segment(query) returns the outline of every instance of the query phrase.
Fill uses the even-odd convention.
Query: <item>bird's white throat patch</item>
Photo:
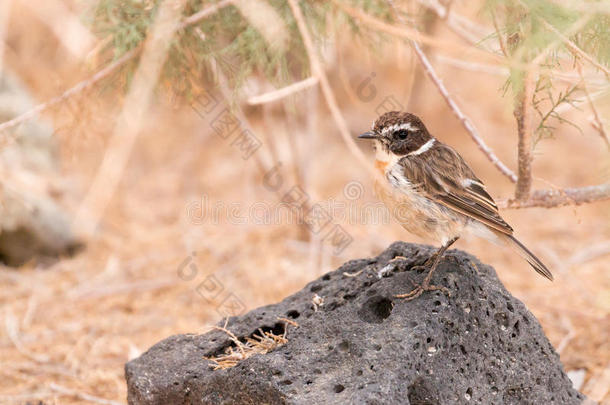
[[[381,141],[375,139],[376,161],[386,164],[390,166],[397,162],[401,157],[396,155],[392,153],[383,145]]]

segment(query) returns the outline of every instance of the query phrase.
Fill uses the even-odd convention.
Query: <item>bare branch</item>
[[[530,105],[534,93],[532,75],[533,67],[538,65],[538,60],[530,60],[520,47],[522,40],[522,33],[518,30],[514,32],[507,32],[506,49],[510,57],[522,63],[530,63],[532,66],[523,68],[513,68],[512,86],[516,87],[514,93],[514,105],[513,114],[517,123],[518,141],[518,179],[515,191],[515,199],[523,201],[528,198],[532,183],[532,141],[531,110]],[[526,7],[508,6],[507,19],[514,26],[520,26],[526,15]],[[551,48],[547,46],[547,49],[539,54],[539,59]]]
[[[319,80],[315,77],[311,77],[295,83],[294,83],[282,88],[266,93],[255,96],[249,97],[247,101],[250,105],[264,104],[279,100],[297,92],[301,91],[314,86],[318,84]]]
[[[449,107],[460,121],[466,130],[479,148],[492,163],[496,168],[513,182],[517,182],[517,175],[507,167],[484,142],[469,118],[465,115],[454,100],[453,100],[443,82],[437,74],[426,56],[419,45],[416,40],[411,40],[411,44],[419,60],[428,76],[435,85]],[[405,24],[404,19],[397,13],[392,0],[387,0],[393,9],[395,14],[401,23]]]
[[[516,103],[514,111],[514,115],[517,122],[518,136],[518,179],[515,192],[515,198],[518,200],[526,200],[530,193],[532,182],[532,138],[531,111],[530,104],[533,93],[532,71],[528,70],[523,74],[522,81],[522,86],[519,92],[516,96]]]
[[[506,45],[505,44],[501,33],[497,23],[495,12],[492,11],[491,16],[492,14],[492,19],[493,25],[497,35],[500,48],[504,56],[508,59],[509,57]]]
[[[593,122],[591,123],[592,127],[596,130],[602,139],[605,143],[608,150],[610,151],[610,142],[602,120],[595,105],[588,89],[584,78],[582,72],[582,68],[579,63],[578,67],[578,71],[582,81],[582,87],[586,98],[588,102],[593,113]]]
[[[38,114],[54,106],[67,100],[71,97],[91,87],[101,80],[112,74],[127,63],[139,55],[142,49],[141,46],[131,50],[99,71],[89,78],[78,83],[60,95],[46,102],[42,103],[12,119],[4,122],[0,124],[0,132],[14,127],[28,120],[33,118]],[[224,0],[184,19],[178,26],[178,30],[180,30],[197,23],[208,16],[218,11],[218,10],[231,4],[232,0]]]
[[[221,9],[231,5],[232,0],[222,0],[217,3],[206,8],[184,19],[183,20],[178,27],[178,30],[184,29],[201,21],[211,15],[217,12]]]
[[[366,167],[371,167],[363,152],[356,145],[350,134],[347,123],[342,115],[336,99],[332,90],[316,49],[314,45],[303,15],[296,1],[297,0],[287,0],[290,6],[295,19],[305,47],[313,74],[319,81],[324,97],[342,137],[351,153]]]
[[[535,207],[551,208],[572,205],[578,205],[610,199],[610,183],[605,184],[576,188],[569,188],[561,190],[537,190],[531,193],[529,199],[522,201],[513,199],[498,203],[501,208],[515,209]]]

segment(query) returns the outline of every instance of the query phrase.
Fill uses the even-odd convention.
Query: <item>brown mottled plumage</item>
[[[539,273],[552,280],[552,275],[543,263],[514,237],[512,227],[500,216],[497,206],[481,181],[455,150],[432,137],[421,120],[411,113],[393,111],[383,115],[374,122],[372,131],[361,134],[361,138],[374,140],[376,149],[376,166],[384,179],[375,185],[380,197],[397,218],[403,227],[414,234],[435,239],[442,244],[423,284],[408,294],[400,295],[411,300],[425,291],[440,288],[429,285],[430,277],[445,250],[466,231],[496,243],[511,245]]]

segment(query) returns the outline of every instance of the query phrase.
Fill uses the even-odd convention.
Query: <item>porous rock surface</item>
[[[203,335],[176,335],[159,342],[138,358],[126,364],[129,404],[487,404],[579,404],[584,397],[573,389],[556,353],[533,315],[503,287],[492,268],[463,252],[454,250],[448,252],[433,278],[433,283],[449,287],[450,297],[439,291],[425,293],[413,301],[395,300],[394,295],[410,290],[413,282],[420,282],[424,275],[411,267],[424,263],[432,252],[430,247],[396,242],[377,257],[352,261],[310,283],[303,289],[279,303],[259,308],[229,320],[227,328],[240,338],[250,336],[259,329],[280,333],[285,329],[278,317],[291,318],[299,324],[299,328],[289,327],[286,344],[267,354],[254,355],[232,368],[213,371],[205,357],[220,354],[232,344],[226,334],[216,330]],[[395,269],[379,278],[378,272],[391,260],[400,256],[405,257],[394,261]],[[315,310],[311,300],[316,294],[324,300],[324,304]]]

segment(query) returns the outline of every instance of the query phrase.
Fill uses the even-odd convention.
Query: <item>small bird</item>
[[[372,130],[361,134],[358,138],[374,140],[376,152],[376,167],[382,176],[376,182],[377,194],[404,228],[413,234],[437,241],[441,246],[425,265],[430,267],[424,281],[408,293],[397,295],[396,298],[414,299],[426,291],[437,290],[449,291],[445,288],[430,284],[432,275],[446,250],[466,232],[501,245],[510,245],[539,273],[550,280],[554,278],[546,266],[530,251],[513,236],[513,228],[500,216],[497,206],[482,182],[456,151],[430,135],[420,118],[407,112],[391,111],[382,115],[373,123]]]

